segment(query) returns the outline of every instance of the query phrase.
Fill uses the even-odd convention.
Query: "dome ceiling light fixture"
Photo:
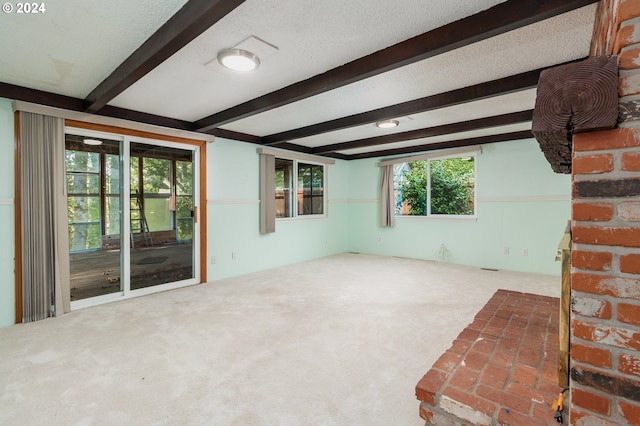
[[[387,129],[393,128],[397,126],[399,124],[398,120],[383,120],[385,121],[380,121],[375,123],[375,124],[378,128]]]
[[[103,142],[101,140],[93,139],[84,139],[83,142],[86,145],[97,146],[102,145]]]
[[[218,54],[217,58],[220,64],[226,68],[234,71],[243,72],[248,72],[256,70],[260,64],[260,60],[257,55],[243,49],[232,48],[223,50]]]

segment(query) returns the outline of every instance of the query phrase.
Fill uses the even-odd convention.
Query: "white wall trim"
[[[379,201],[379,199],[350,199],[346,201],[351,204],[365,204],[378,203]]]
[[[13,205],[14,203],[14,199],[0,199],[0,205]]]
[[[546,202],[567,201],[571,201],[571,197],[567,195],[568,196],[542,196],[520,197],[479,197],[477,202],[484,202],[488,203],[493,202],[530,202]]]
[[[260,202],[259,200],[247,199],[243,200],[221,199],[208,199],[206,204],[216,204],[237,205],[242,204],[246,205],[247,204],[259,204]]]
[[[570,196],[534,196],[530,197],[479,197],[478,202],[490,203],[503,202],[510,202],[514,203],[527,202],[546,202],[567,201],[571,201]],[[236,200],[232,199],[208,199],[207,204],[219,204],[234,205],[259,204],[260,200],[248,199],[240,199]],[[329,199],[328,202],[334,204],[367,204],[378,203],[379,199]],[[0,198],[0,204],[14,204],[12,199],[5,200]]]

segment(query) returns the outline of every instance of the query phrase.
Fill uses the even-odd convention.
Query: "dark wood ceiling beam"
[[[69,110],[76,111],[83,111],[83,100],[71,97],[19,86],[6,83],[0,82],[0,97],[13,100],[17,100]]]
[[[194,123],[169,117],[162,116],[111,106],[106,106],[95,114],[98,115],[121,119],[158,126],[181,130],[192,131]]]
[[[229,139],[244,142],[259,144],[263,143],[262,137],[244,133],[218,128],[209,130],[205,133],[213,135],[217,137]]]
[[[523,111],[476,119],[409,131],[361,139],[347,142],[315,147],[313,151],[316,154],[325,154],[337,151],[342,151],[352,149],[375,146],[436,136],[507,125],[531,121],[533,114],[533,109]]]
[[[309,147],[304,146],[290,143],[285,144],[278,147],[280,148],[292,151],[304,153],[309,154],[313,154],[313,149]]]
[[[0,82],[0,97],[15,100],[24,101],[46,106],[64,109],[69,111],[82,112],[84,111],[82,99],[74,98]],[[106,106],[95,115],[121,119],[157,126],[188,131],[193,131],[194,127],[192,122],[121,108],[110,106]],[[217,136],[242,141],[261,144],[262,137],[221,129],[216,129],[207,133]]]
[[[478,145],[490,143],[494,143],[533,138],[531,131],[523,131],[479,137],[428,144],[386,150],[376,151],[358,154],[348,155],[346,160],[353,160],[405,154],[422,152]]]
[[[197,37],[245,1],[243,0],[189,0],[185,5],[151,36],[85,98],[85,111],[95,113],[101,109],[109,102],[133,84]]]
[[[542,68],[500,79],[474,85],[459,89],[369,111],[323,122],[263,137],[264,143],[268,145],[278,145],[283,142],[366,124],[388,119],[397,118],[441,108],[457,105],[469,102],[529,89],[536,87]]]
[[[336,152],[331,152],[333,153],[328,153],[321,156],[326,157],[344,160],[349,160],[349,156],[348,155]]]
[[[204,131],[316,95],[456,49],[554,16],[597,2],[597,0],[548,0],[530,1],[510,0],[486,10],[427,32],[368,55],[323,73],[201,119],[195,122],[199,131]]]

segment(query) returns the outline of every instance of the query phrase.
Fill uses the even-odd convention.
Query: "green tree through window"
[[[455,158],[420,160],[397,164],[394,171],[394,181],[396,192],[396,214],[416,216],[435,215],[475,215],[474,201],[475,187],[475,160],[473,156]]]

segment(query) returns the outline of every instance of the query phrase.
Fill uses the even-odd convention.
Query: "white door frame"
[[[192,162],[193,168],[193,196],[194,210],[200,215],[201,210],[200,201],[200,148],[194,145],[126,135],[121,134],[70,127],[65,127],[65,133],[91,137],[101,137],[122,141],[120,160],[121,164],[122,191],[121,204],[122,211],[121,220],[121,275],[122,287],[121,291],[70,302],[72,311],[115,301],[127,299],[201,283],[200,255],[200,240],[201,236],[200,229],[201,221],[199,217],[194,218],[192,243],[193,249],[193,265],[194,277],[176,282],[166,283],[134,290],[130,290],[130,245],[126,243],[130,230],[130,147],[132,142],[175,148],[193,152]]]

